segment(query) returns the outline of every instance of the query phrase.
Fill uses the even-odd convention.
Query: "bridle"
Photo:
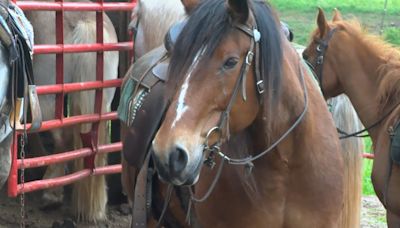
[[[323,86],[322,81],[323,83],[323,68],[325,55],[329,45],[329,42],[332,38],[334,34],[337,30],[337,28],[333,28],[333,29],[329,31],[325,39],[318,39],[314,41],[318,44],[316,48],[317,55],[316,59],[315,66],[311,63],[307,61],[306,61],[309,66],[312,70],[315,75],[314,75],[317,80],[319,83],[320,88],[323,94],[324,94]]]
[[[300,123],[303,119],[308,109],[308,94],[305,82],[304,74],[301,68],[301,63],[299,66],[300,81],[304,92],[304,108],[302,112],[288,130],[283,134],[272,144],[265,150],[254,156],[250,156],[243,158],[232,158],[221,151],[221,146],[223,142],[223,139],[229,140],[229,118],[230,112],[237,97],[241,84],[242,86],[242,97],[245,102],[246,100],[246,94],[245,87],[246,77],[252,62],[254,61],[256,88],[259,96],[260,104],[262,101],[262,95],[264,92],[264,82],[261,76],[259,60],[258,55],[260,51],[259,43],[261,38],[261,35],[256,26],[250,26],[242,24],[240,25],[235,25],[235,27],[249,36],[251,40],[251,44],[241,68],[239,76],[236,81],[231,97],[225,111],[222,112],[220,119],[217,125],[209,130],[206,136],[204,144],[204,153],[208,153],[208,156],[204,163],[212,167],[215,165],[214,159],[216,155],[220,157],[221,161],[214,179],[208,190],[204,196],[200,198],[195,198],[192,192],[191,201],[198,202],[203,202],[208,198],[215,186],[222,172],[222,170],[225,160],[228,164],[235,165],[243,165],[251,169],[254,166],[252,162],[262,157],[270,152],[288,136]],[[213,133],[217,133],[219,137],[216,143],[209,145],[209,139]]]

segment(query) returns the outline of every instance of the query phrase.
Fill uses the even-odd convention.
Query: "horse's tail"
[[[105,176],[92,176],[84,180],[78,182],[74,185],[73,196],[73,207],[77,218],[81,220],[96,221],[106,219],[106,212],[107,196]],[[66,74],[71,74],[73,82],[96,81],[96,53],[79,53],[65,56],[66,70]],[[73,44],[87,44],[96,42],[96,25],[95,20],[91,20],[87,17],[76,24],[72,33],[66,38],[66,42]],[[69,104],[70,110],[70,115],[75,116],[75,115],[90,114],[94,113],[95,95],[95,91],[85,91],[70,94],[70,100]],[[116,79],[118,75],[118,60],[119,62],[118,52],[104,52],[104,80]],[[90,132],[92,128],[92,124],[83,124],[75,126],[73,136],[74,148],[82,148],[81,134]],[[104,43],[116,43],[117,41],[115,30],[108,18],[105,15],[104,26]],[[99,124],[98,133],[98,145],[109,143],[110,139],[109,134],[109,124],[103,121]],[[111,111],[111,104],[115,89],[111,88],[103,90],[102,109],[102,113]],[[107,164],[107,156],[103,154],[96,154],[95,167],[101,167]],[[75,161],[75,169],[81,170],[84,167],[82,159]]]
[[[363,148],[363,139],[351,137],[353,138],[342,139],[341,142],[342,151],[345,169],[344,170],[344,205],[341,220],[341,227],[345,228],[360,227],[361,190],[362,192],[361,183],[362,154]],[[344,94],[328,101],[331,105],[333,118],[337,127],[345,132],[350,133],[360,130],[362,125],[349,99]]]

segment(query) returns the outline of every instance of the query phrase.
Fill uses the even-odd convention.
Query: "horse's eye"
[[[238,59],[233,57],[232,57],[227,60],[225,62],[223,66],[224,69],[230,69],[234,68],[237,64],[238,63]]]

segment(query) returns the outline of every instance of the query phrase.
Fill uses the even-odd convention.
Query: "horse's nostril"
[[[187,152],[183,149],[179,147],[176,147],[173,151],[172,149],[169,159],[169,165],[170,171],[172,175],[179,175],[185,168],[188,162],[188,157]]]

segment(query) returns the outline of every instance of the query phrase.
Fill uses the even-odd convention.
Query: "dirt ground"
[[[127,205],[121,206],[108,206],[108,221],[101,223],[77,223],[72,219],[72,215],[69,211],[69,205],[65,204],[60,208],[56,209],[40,210],[41,203],[40,192],[25,195],[26,197],[26,227],[33,228],[72,228],[76,227],[95,228],[116,228],[129,227],[130,221],[130,216],[127,210]],[[387,227],[385,220],[385,213],[383,208],[378,200],[375,196],[370,196],[366,197],[363,197],[362,220],[361,228],[380,228]],[[9,228],[19,227],[19,222],[21,221],[20,204],[19,198],[8,198],[4,189],[0,193],[0,228]]]
[[[109,206],[107,214],[108,218],[107,222],[95,223],[75,222],[71,213],[69,210],[70,205],[66,204],[56,209],[52,208],[45,210],[38,209],[41,207],[41,192],[34,192],[36,193],[26,194],[25,209],[26,207],[25,223],[27,228],[84,228],[122,228],[129,227],[130,221],[130,216],[127,205]],[[0,228],[9,228],[20,227],[21,215],[20,198],[8,198],[4,189],[0,193]]]

